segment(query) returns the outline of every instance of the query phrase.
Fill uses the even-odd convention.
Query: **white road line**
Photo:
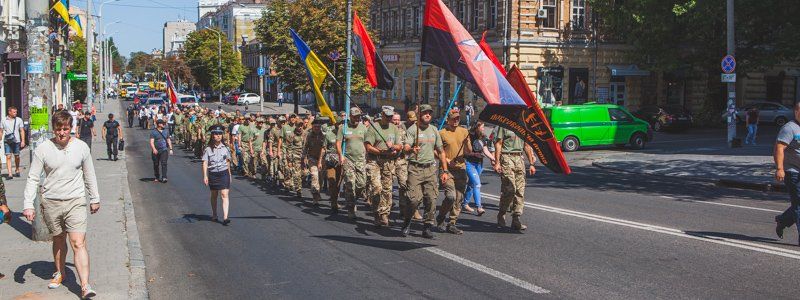
[[[571,210],[526,202],[524,206],[535,209],[592,220],[600,222],[618,225],[660,233],[702,241],[744,249],[750,250],[762,253],[769,254],[800,260],[800,251],[797,251],[750,242],[720,237],[692,234],[682,230],[678,229],[643,223],[631,221]],[[482,192],[482,196],[497,201],[500,197]]]
[[[771,209],[762,208],[747,206],[732,204],[716,202],[704,201],[700,201],[687,199],[683,199],[669,196],[661,196],[661,198],[676,200],[693,203],[715,205],[733,207],[745,209],[761,211],[778,213],[782,213],[783,211]]]
[[[422,248],[427,251],[458,263],[504,281],[512,284],[516,286],[537,294],[545,294],[550,293],[550,291],[541,287],[535,285],[512,276],[498,271],[483,265],[450,253],[434,247]]]

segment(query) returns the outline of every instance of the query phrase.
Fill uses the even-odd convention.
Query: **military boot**
[[[501,228],[506,226],[505,211],[502,211],[502,210],[498,212],[497,219],[497,226]]]
[[[511,228],[514,230],[518,231],[522,231],[527,229],[527,226],[522,224],[520,220],[519,216],[512,216],[512,221]]]
[[[422,237],[429,239],[433,239],[435,238],[433,234],[432,229],[433,225],[431,224],[425,224],[423,228]]]

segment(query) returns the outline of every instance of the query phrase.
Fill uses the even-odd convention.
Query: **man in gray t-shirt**
[[[789,208],[780,215],[775,217],[776,225],[776,233],[779,238],[783,238],[783,229],[791,226],[796,223],[800,223],[797,216],[800,216],[800,125],[797,120],[800,120],[800,103],[794,105],[795,120],[787,123],[780,129],[775,146],[774,153],[774,159],[776,166],[775,179],[778,181],[783,181],[790,196],[791,204]],[[800,234],[800,227],[798,231]]]

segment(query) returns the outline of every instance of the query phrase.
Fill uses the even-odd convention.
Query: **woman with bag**
[[[463,210],[471,213],[476,211],[477,216],[482,216],[485,212],[481,204],[481,176],[483,168],[483,156],[490,158],[492,166],[496,163],[494,157],[485,145],[484,122],[479,121],[474,124],[470,130],[470,138],[472,142],[472,152],[465,154],[466,167],[468,178],[468,184],[465,193],[465,199],[462,205]],[[474,211],[469,205],[469,201],[473,198],[476,208]]]
[[[232,178],[230,166],[231,160],[231,154],[229,149],[223,141],[224,130],[224,126],[220,125],[214,125],[209,128],[212,137],[209,145],[205,148],[202,156],[203,164],[203,178],[204,184],[208,186],[210,190],[210,201],[212,208],[212,220],[218,223],[217,204],[217,200],[220,195],[222,199],[223,225],[226,226],[231,222],[228,218],[229,198],[229,191]]]

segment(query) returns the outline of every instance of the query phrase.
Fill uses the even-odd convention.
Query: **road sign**
[[[731,55],[727,55],[722,59],[721,64],[722,71],[727,74],[731,74],[734,73],[736,67],[736,63],[735,58]]]
[[[330,52],[328,57],[333,61],[336,61],[340,59],[341,55],[338,50],[333,50],[335,51]]]
[[[88,76],[86,75],[88,74],[77,74],[70,72],[68,72],[67,75],[67,79],[73,81],[86,81]]]
[[[259,76],[264,76],[265,72],[265,69],[263,67],[259,67],[257,70],[258,77]]]
[[[27,64],[27,73],[32,74],[40,74],[44,73],[44,63],[40,61],[28,61]]]
[[[726,83],[735,83],[736,81],[736,73],[728,74],[723,74],[725,73],[721,74],[721,82]]]

